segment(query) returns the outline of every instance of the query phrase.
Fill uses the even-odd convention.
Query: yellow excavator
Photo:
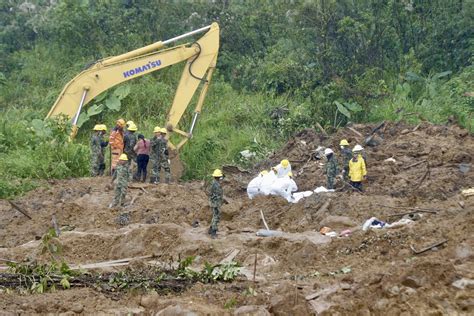
[[[170,132],[174,132],[179,135],[180,140],[176,145],[169,142],[171,148],[179,150],[191,137],[203,104],[213,72],[216,66],[219,44],[219,27],[217,23],[212,24],[168,40],[158,42],[129,52],[118,56],[109,57],[98,61],[87,69],[83,71],[66,85],[48,114],[47,118],[56,116],[60,114],[66,115],[72,119],[73,129],[71,139],[77,134],[77,122],[82,109],[99,94],[119,84],[184,61],[186,62],[172,105],[167,116],[166,128]],[[202,87],[195,108],[189,131],[185,132],[179,128],[180,121],[193,96],[201,83]],[[204,32],[206,32],[201,38],[194,42],[166,48],[167,44]]]

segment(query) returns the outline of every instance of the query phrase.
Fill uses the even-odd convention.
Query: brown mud
[[[243,274],[232,283],[196,284],[180,294],[161,295],[139,291],[123,292],[113,296],[88,288],[76,288],[43,294],[0,293],[0,309],[5,314],[31,313],[135,314],[182,315],[189,311],[201,315],[234,315],[388,314],[439,314],[466,315],[474,313],[474,196],[464,198],[460,191],[474,186],[474,137],[458,126],[441,126],[423,123],[418,126],[389,123],[376,133],[377,147],[366,146],[368,177],[363,193],[355,192],[339,181],[335,193],[315,194],[294,205],[278,197],[258,197],[250,201],[245,194],[246,183],[261,169],[268,168],[285,158],[291,160],[299,190],[311,190],[325,184],[323,161],[315,159],[313,153],[318,146],[332,147],[338,155],[339,140],[346,137],[352,145],[362,143],[376,125],[353,125],[353,129],[363,136],[345,127],[329,137],[308,129],[297,134],[281,149],[248,173],[229,168],[223,186],[228,203],[223,205],[218,239],[211,240],[207,234],[210,217],[205,182],[162,184],[154,186],[133,183],[127,194],[127,206],[123,209],[108,209],[113,193],[108,178],[85,178],[51,182],[48,187],[38,189],[14,201],[31,215],[32,221],[12,208],[6,201],[0,201],[0,258],[19,261],[26,260],[48,261],[48,257],[41,253],[41,237],[51,226],[51,218],[54,214],[62,231],[59,239],[63,247],[62,255],[68,264],[82,264],[155,254],[154,262],[166,262],[196,255],[193,266],[202,267],[205,262],[218,263],[234,250],[239,250],[234,259],[243,265]],[[389,223],[402,218],[390,215],[410,211],[402,208],[419,208],[435,210],[437,214],[425,213],[411,224],[396,228],[362,231],[361,225],[372,216]],[[271,229],[285,232],[281,237],[257,237],[256,231],[263,228],[260,209]],[[350,228],[351,233],[349,237],[331,238],[318,233],[324,225],[338,232]],[[416,255],[410,246],[418,250],[445,239],[449,240],[446,244]],[[124,225],[119,224],[116,217],[125,212],[129,213],[129,222]],[[257,260],[255,284],[252,277],[256,256]],[[111,267],[107,271],[118,271],[124,267]]]

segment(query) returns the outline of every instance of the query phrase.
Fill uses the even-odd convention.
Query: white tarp
[[[280,178],[277,177],[274,172],[270,172],[264,175],[260,174],[256,177],[250,181],[247,187],[247,193],[250,199],[251,199],[258,195],[276,195],[281,196],[289,201],[293,201],[292,193],[297,191],[297,186],[294,180],[287,176]]]

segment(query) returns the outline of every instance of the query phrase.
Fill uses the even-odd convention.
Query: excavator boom
[[[81,110],[99,94],[119,84],[184,61],[186,62],[175,96],[173,103],[168,113],[166,125],[169,131],[173,131],[181,135],[182,139],[177,146],[170,143],[171,147],[180,148],[192,135],[192,131],[202,107],[209,83],[216,65],[219,45],[219,27],[216,22],[210,25],[165,41],[160,41],[155,43],[121,55],[108,58],[99,61],[79,74],[66,85],[48,114],[47,118],[63,114],[72,119],[73,127],[73,138],[77,130],[77,123]],[[203,83],[200,96],[195,107],[194,115],[190,130],[186,132],[179,129],[181,119],[193,96],[201,83]],[[168,44],[189,36],[207,31],[202,37],[192,44],[184,44],[169,48],[163,48]]]

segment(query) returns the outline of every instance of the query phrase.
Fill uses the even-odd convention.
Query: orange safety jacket
[[[111,166],[112,170],[114,170],[118,162],[120,156],[123,152],[124,146],[124,142],[123,131],[120,130],[116,128],[114,128],[111,133],[109,137],[109,143],[111,151],[112,156],[111,159]]]

